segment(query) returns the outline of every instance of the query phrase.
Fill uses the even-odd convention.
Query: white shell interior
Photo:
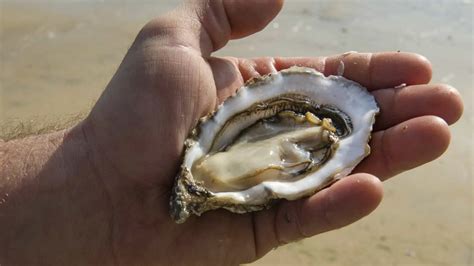
[[[334,106],[343,111],[351,118],[353,129],[350,135],[340,140],[340,145],[330,160],[316,171],[303,178],[292,182],[266,181],[243,191],[227,192],[217,192],[214,196],[230,203],[243,204],[263,204],[271,197],[275,198],[296,199],[309,194],[319,188],[333,178],[340,178],[350,173],[355,166],[365,157],[367,141],[371,133],[375,115],[379,110],[373,96],[363,87],[359,84],[339,76],[324,77],[322,74],[311,69],[298,67],[289,69],[272,75],[267,82],[254,86],[240,88],[235,96],[226,100],[211,119],[201,124],[199,138],[197,142],[192,143],[184,158],[184,165],[190,169],[194,161],[205,155],[210,148],[214,137],[227,120],[235,114],[250,107],[255,102],[267,100],[281,94],[295,93],[308,96],[316,103]]]

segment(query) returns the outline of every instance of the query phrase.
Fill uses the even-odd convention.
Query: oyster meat
[[[175,181],[170,202],[170,214],[177,223],[182,223],[192,214],[200,215],[205,211],[222,208],[239,213],[260,210],[269,206],[275,199],[285,199],[292,200],[313,194],[350,173],[361,160],[370,153],[369,141],[375,117],[379,110],[373,96],[363,87],[357,83],[338,76],[326,77],[313,69],[300,67],[293,67],[282,71],[249,81],[213,113],[201,119],[186,141],[183,162]]]

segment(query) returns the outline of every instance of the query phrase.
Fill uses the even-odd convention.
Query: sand
[[[279,248],[251,265],[474,265],[473,214],[473,110],[473,50],[473,3],[469,1],[288,1],[282,13],[262,32],[249,38],[232,42],[217,54],[247,57],[262,56],[312,56],[327,55],[349,51],[407,51],[421,53],[430,59],[434,67],[433,83],[449,83],[460,90],[466,105],[464,116],[452,129],[453,134],[450,148],[440,159],[385,182],[385,197],[379,208],[371,215],[348,227]],[[176,6],[175,1],[75,1],[0,1],[0,125],[22,122],[38,127],[49,121],[57,121],[79,113],[87,113],[111,77],[139,29],[150,19]]]

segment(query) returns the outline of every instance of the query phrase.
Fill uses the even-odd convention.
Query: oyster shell
[[[274,74],[251,80],[234,95],[225,101],[214,113],[202,118],[185,143],[185,152],[180,171],[176,178],[170,201],[170,214],[177,223],[182,223],[192,214],[200,215],[206,211],[219,208],[224,208],[233,212],[241,213],[260,210],[269,206],[276,199],[294,200],[314,193],[350,173],[361,160],[371,152],[368,143],[375,117],[379,110],[373,96],[363,86],[339,76],[326,77],[313,69],[300,67],[293,67]]]

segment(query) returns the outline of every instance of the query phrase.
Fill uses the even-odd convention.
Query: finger
[[[397,174],[429,162],[435,159],[445,152],[450,142],[450,132],[448,126],[444,120],[435,116],[424,116],[411,119],[388,129],[373,133],[370,143],[371,149],[371,154],[357,166],[354,172],[361,172],[373,174],[384,180]]]
[[[140,36],[148,37],[152,36],[166,43],[174,46],[191,47],[206,57],[215,51],[223,47],[230,39],[241,38],[250,35],[263,29],[278,13],[281,9],[283,4],[283,0],[261,0],[257,1],[239,0],[195,0],[184,3],[181,7],[165,16],[155,19],[148,23],[141,32]]]
[[[209,57],[208,62],[212,70],[217,90],[218,104],[222,103],[226,98],[234,94],[236,90],[240,88],[244,83],[250,79],[271,73],[276,72],[273,58],[268,57],[251,59],[244,59],[232,57]]]
[[[239,59],[230,57],[222,58],[211,58],[211,66],[214,71],[217,88],[221,90],[223,96],[228,96],[233,94],[237,88],[241,86],[246,80],[278,71],[295,65],[309,67],[325,73],[327,75],[335,73],[337,59],[342,59],[345,63],[345,76],[357,82],[367,85],[372,89],[394,87],[402,83],[411,84],[425,83],[429,81],[431,77],[431,65],[425,58],[419,55],[410,53],[401,53],[383,52],[385,53],[363,54],[338,55],[330,57],[296,58],[279,58],[265,57],[250,59]],[[226,71],[219,71],[222,64],[214,65],[212,61],[225,61],[232,70]],[[231,84],[229,81],[229,73],[240,73],[238,83]],[[392,70],[397,68],[397,72]],[[226,98],[219,98],[222,100]]]
[[[276,208],[254,214],[254,228],[257,257],[261,257],[273,248],[283,244],[345,226],[354,222],[367,215],[375,209],[381,201],[383,193],[381,182],[375,177],[368,174],[355,174],[342,179],[330,187],[321,191],[310,197],[295,201],[287,201],[283,202]]]
[[[371,90],[394,87],[404,83],[408,85],[417,84],[424,84],[430,81],[432,73],[430,62],[424,57],[415,53],[393,52],[368,53],[355,53],[336,55],[328,57],[304,58],[275,58],[274,63],[277,70],[284,69],[294,65],[304,66],[313,68],[327,75],[336,75],[341,61],[344,63],[344,69],[343,76],[357,82]]]
[[[451,125],[459,119],[463,111],[463,103],[458,91],[449,85],[438,84],[430,85],[417,85],[394,89],[384,89],[372,91],[380,108],[380,112],[376,119],[375,130],[386,129],[397,124],[415,117],[430,115],[438,116]]]
[[[216,87],[217,98],[216,105],[220,105],[223,101],[235,93],[236,90],[241,87],[244,83],[243,77],[238,68],[238,61],[236,58],[228,57],[230,58],[210,57],[208,60],[208,64],[210,65],[213,75],[214,80]]]
[[[380,108],[380,113],[377,118],[375,126],[375,130],[385,129],[412,118],[427,115],[434,115],[440,117],[445,120],[448,124],[452,124],[459,119],[463,111],[463,103],[460,95],[458,91],[449,85],[437,84],[430,84],[428,85],[416,85],[399,88],[391,88],[375,90],[371,93],[373,93]],[[210,57],[209,62],[213,71],[214,77],[218,91],[219,104],[235,92],[235,90],[242,86],[245,80],[275,72],[282,69],[297,64],[321,70],[324,66],[323,59],[313,58],[304,60],[297,58],[276,59],[269,57],[250,59],[239,59],[231,57],[221,58]],[[404,80],[401,76],[396,80]],[[405,64],[409,65],[410,60]],[[410,62],[416,62],[414,59]]]
[[[344,77],[355,81],[366,87],[370,90],[393,87],[404,83],[408,85],[419,84],[424,84],[430,81],[432,73],[430,62],[424,57],[418,54],[397,52],[373,53],[351,53],[347,56],[343,55],[328,57],[325,62],[325,66],[324,71],[325,75],[335,75],[341,60],[344,64]]]

